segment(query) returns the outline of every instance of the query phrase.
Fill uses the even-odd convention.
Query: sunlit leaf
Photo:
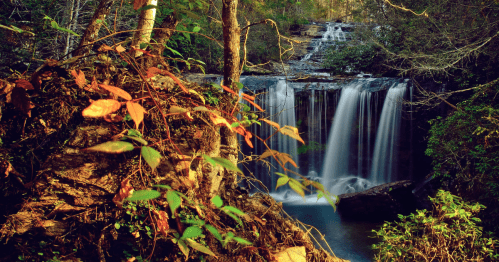
[[[134,145],[128,142],[120,141],[110,141],[95,146],[84,149],[85,150],[90,151],[94,151],[108,153],[121,153],[129,151],[131,151],[134,149]]]
[[[181,199],[177,193],[176,191],[170,190],[166,192],[166,197],[172,213],[172,217],[175,218],[175,212],[178,207],[180,207],[181,203]]]
[[[269,119],[265,119],[261,118],[263,119],[259,119],[259,121],[263,121],[268,124],[272,126],[278,130],[280,129],[280,125],[278,123],[268,120]]]
[[[132,99],[131,95],[127,92],[117,87],[113,86],[111,86],[103,84],[99,84],[99,88],[100,87],[123,98],[127,100],[131,100]]]
[[[74,78],[75,76],[75,82],[78,86],[79,87],[83,89],[85,87],[86,83],[85,74],[80,69],[78,73],[73,69],[72,71],[71,69],[71,74]]]
[[[228,87],[223,85],[220,86],[226,91],[236,96],[238,96],[238,94],[234,91]]]
[[[223,205],[223,201],[220,196],[217,195],[215,196],[211,199],[211,201],[217,208],[221,208]]]
[[[185,255],[186,259],[187,260],[189,256],[189,253],[190,249],[188,248],[186,243],[184,239],[178,239],[177,244],[179,247],[182,253]]]
[[[230,206],[229,206],[222,207],[226,210],[229,211],[238,215],[243,215],[241,216],[245,215],[245,213],[237,208],[235,207]]]
[[[119,45],[117,46],[116,47],[116,51],[119,53],[126,51],[126,49],[120,45]]]
[[[138,190],[140,191],[135,191],[131,196],[125,199],[125,200],[130,201],[142,201],[151,200],[157,198],[161,196],[161,193],[155,190]]]
[[[252,136],[251,132],[248,131],[241,125],[237,126],[232,128],[232,129],[239,134],[243,136],[244,136],[246,142],[252,149],[253,147],[253,145],[251,141]]]
[[[177,106],[171,106],[169,112],[170,113],[183,113],[190,112],[187,109]]]
[[[287,176],[283,177],[281,177],[277,180],[276,189],[277,191],[277,188],[286,184],[289,182],[289,177]]]
[[[191,93],[197,95],[199,98],[203,103],[204,105],[205,103],[205,98],[197,92],[195,90],[189,89],[189,93]]]
[[[210,120],[216,125],[228,127],[232,132],[233,130],[231,126],[226,119],[222,117],[217,115],[217,114],[210,112],[209,113]]]
[[[212,256],[216,258],[218,257],[208,248],[208,247],[201,244],[191,239],[186,239],[187,244],[188,244],[194,249],[201,252]]]
[[[196,226],[191,226],[187,228],[186,228],[181,238],[182,239],[190,238],[194,238],[202,235],[202,229]]]
[[[287,135],[294,139],[303,143],[304,145],[305,143],[298,133],[298,129],[295,127],[287,126],[287,125],[278,130],[282,133],[282,134]]]
[[[115,100],[111,99],[102,99],[95,101],[88,107],[83,110],[82,115],[85,117],[102,117],[105,115],[112,113],[116,111],[121,107],[121,103]]]
[[[126,104],[127,109],[132,119],[135,123],[135,127],[138,129],[139,124],[143,121],[144,115],[145,112],[146,114],[146,111],[140,104],[128,101]]]
[[[199,106],[192,109],[195,111],[203,111],[212,112],[212,110],[210,110],[203,106]]]
[[[290,178],[289,184],[290,188],[303,197],[305,196],[304,188],[302,184],[298,181],[292,178]]]
[[[253,243],[242,238],[238,237],[233,237],[234,240],[241,244],[249,245],[253,245]]]
[[[243,174],[243,172],[229,160],[224,158],[216,157],[210,157],[204,154],[203,153],[203,158],[209,163],[210,163],[214,166],[219,165],[229,170],[231,170]]]
[[[151,147],[143,146],[141,149],[141,154],[144,159],[148,164],[151,168],[154,171],[159,164],[161,159],[161,155],[159,152],[152,148]]]

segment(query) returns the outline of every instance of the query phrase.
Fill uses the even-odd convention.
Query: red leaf
[[[252,148],[253,148],[253,145],[251,141],[252,135],[251,133],[246,130],[243,126],[240,125],[234,128],[233,129],[233,130],[244,137],[247,144]]]
[[[245,100],[259,110],[263,112],[265,111],[258,105],[252,101],[243,96],[244,101]]]
[[[34,88],[32,84],[28,81],[23,79],[20,79],[15,81],[16,86],[19,87],[23,88],[27,90],[34,90]]]

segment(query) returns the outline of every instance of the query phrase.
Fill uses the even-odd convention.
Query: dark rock
[[[416,210],[418,201],[412,192],[415,186],[412,181],[406,180],[379,185],[363,192],[342,194],[338,196],[340,200],[338,205],[338,209],[342,216],[344,216],[361,219],[378,220],[392,220],[396,219],[398,214],[406,215]]]

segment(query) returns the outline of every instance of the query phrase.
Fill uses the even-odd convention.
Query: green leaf
[[[232,126],[234,128],[239,126],[241,124],[239,122],[235,122],[231,124],[231,128]]]
[[[107,142],[88,148],[87,148],[83,150],[90,151],[94,151],[108,153],[121,153],[129,151],[131,151],[134,149],[134,145],[128,142],[120,141],[109,141],[111,142]]]
[[[166,197],[172,213],[172,218],[175,218],[175,212],[178,207],[180,207],[181,202],[181,198],[179,196],[176,191],[170,190],[169,190],[166,195]]]
[[[219,233],[217,229],[213,226],[212,225],[206,224],[205,227],[209,232],[213,234],[213,236],[221,242],[223,241],[221,234]]]
[[[160,163],[161,158],[161,154],[159,152],[152,148],[151,147],[143,146],[141,149],[141,154],[142,156],[151,168],[153,170],[157,169],[156,168]]]
[[[294,190],[297,193],[303,197],[305,196],[304,190],[303,189],[303,185],[301,185],[301,183],[294,179],[290,178],[289,185],[293,191]]]
[[[203,253],[216,257],[216,256],[208,247],[201,244],[191,239],[186,239],[187,244],[188,244],[194,249]]]
[[[290,179],[288,176],[284,176],[282,177],[281,177],[277,180],[276,189],[288,183]]]
[[[191,226],[187,228],[186,228],[181,238],[182,239],[190,238],[194,238],[202,235],[202,229],[196,226]]]
[[[204,154],[203,153],[203,158],[209,163],[210,163],[214,166],[219,165],[229,170],[235,171],[240,173],[243,174],[243,172],[229,160],[224,158],[216,157],[210,157]]]
[[[233,237],[234,240],[241,244],[249,245],[253,245],[253,243],[246,240],[242,238],[238,237]]]
[[[223,205],[223,201],[220,196],[217,195],[215,196],[211,199],[211,201],[217,208],[221,208]]]
[[[116,222],[114,225],[117,230],[119,230],[121,226],[120,223]]]
[[[213,83],[211,83],[211,86],[219,90],[223,89],[222,88],[219,84]]]
[[[177,242],[177,244],[179,247],[182,253],[185,255],[186,259],[187,260],[189,256],[189,252],[190,250],[187,246],[186,242],[182,239],[179,239]]]
[[[129,136],[139,137],[142,138],[142,134],[140,133],[141,132],[135,129],[129,129],[127,133],[128,137]]]
[[[240,218],[233,214],[234,213],[228,212],[227,211],[225,213],[235,220],[236,221],[237,221],[240,226],[243,227],[243,224]],[[223,210],[225,211],[226,210],[222,209]]]
[[[236,85],[239,90],[245,87],[244,86],[243,84],[239,82],[235,82]]]
[[[125,138],[133,140],[140,143],[145,146],[149,145],[148,144],[148,142],[142,138],[133,136],[123,136],[123,138]]]
[[[195,26],[192,30],[192,32],[199,32],[201,29],[201,27],[197,26]]]
[[[226,206],[222,208],[230,212],[234,213],[238,215],[245,215],[245,213],[237,208],[235,207],[230,206]]]
[[[165,46],[164,44],[165,48],[172,52],[174,54],[179,56],[183,58],[182,54],[179,52],[173,49],[165,44]]]
[[[171,187],[167,185],[153,185],[153,187],[156,187],[164,189],[169,189],[167,190],[171,189]]]
[[[157,198],[161,196],[161,193],[155,190],[141,190],[137,191],[134,191],[132,195],[124,200],[131,201],[144,201],[153,199]]]

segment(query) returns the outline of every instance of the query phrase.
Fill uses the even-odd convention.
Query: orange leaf
[[[108,91],[117,95],[127,100],[131,100],[132,99],[131,95],[127,92],[117,87],[104,84],[99,84],[100,87],[107,90]]]
[[[165,236],[167,236],[169,228],[168,219],[169,218],[167,213],[163,211],[159,211],[153,210],[153,213],[157,216],[156,223],[158,231]]]
[[[119,53],[126,51],[126,49],[120,45],[119,45],[117,46],[116,47],[116,51]]]
[[[119,192],[114,196],[112,201],[119,207],[121,208],[122,206],[123,200],[133,194],[134,189],[133,188],[130,183],[130,180],[128,179],[124,179],[121,183],[121,188]]]
[[[82,115],[85,117],[92,117],[96,118],[98,117],[102,117],[108,114],[112,113],[116,111],[121,107],[121,103],[115,100],[109,99],[102,99],[100,100],[94,101],[91,105],[83,110]]]
[[[243,136],[244,136],[246,142],[252,149],[253,147],[253,145],[251,141],[252,136],[251,132],[248,131],[241,125],[234,128],[233,129],[234,131]]]
[[[105,44],[101,45],[98,49],[99,52],[108,51],[113,51],[113,48]]]
[[[244,99],[248,101],[250,100],[253,101],[255,100],[255,97],[253,96],[248,95],[244,93],[242,93]]]
[[[290,163],[295,167],[298,168],[297,164],[293,161],[290,155],[286,153],[282,153],[278,151],[270,149],[268,149],[262,154],[261,154],[258,160],[261,160],[268,157],[273,155],[274,156],[284,165],[289,162]]]
[[[32,84],[28,81],[23,79],[20,79],[15,81],[16,86],[19,87],[23,88],[27,90],[34,90],[34,88]]]
[[[72,70],[71,73],[75,78],[75,81],[77,85],[81,88],[84,88],[85,84],[86,86],[86,81],[84,73],[80,70],[79,69],[79,73],[75,73],[77,72],[74,70]]]
[[[234,91],[229,88],[229,87],[222,85],[220,86],[226,91],[236,96],[238,96],[238,94]]]
[[[140,104],[128,101],[126,104],[127,109],[132,119],[135,123],[136,127],[137,130],[139,125],[143,120],[144,116],[144,113],[146,113],[146,111]]]
[[[280,129],[280,125],[278,123],[271,121],[267,119],[259,119],[259,121],[263,121],[268,124],[272,126],[278,130]]]
[[[231,126],[226,119],[215,114],[211,112],[209,112],[209,116],[211,120],[215,125],[219,125],[222,126],[224,125],[227,126],[232,132],[233,130]]]
[[[244,96],[243,97],[244,101],[245,100],[259,110],[263,112],[265,111],[258,105],[251,100]]]

